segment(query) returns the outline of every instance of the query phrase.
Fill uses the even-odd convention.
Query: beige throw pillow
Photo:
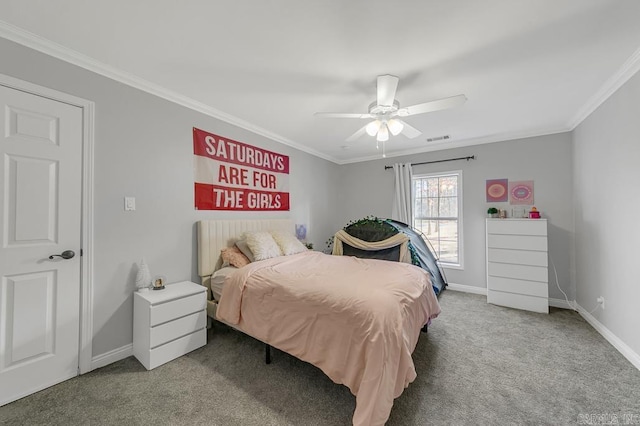
[[[271,231],[271,235],[278,245],[284,255],[290,255],[299,253],[307,251],[307,249],[292,233],[284,231]]]
[[[243,237],[251,251],[256,261],[267,259],[283,255],[280,248],[269,232],[257,231],[259,232],[246,232]]]

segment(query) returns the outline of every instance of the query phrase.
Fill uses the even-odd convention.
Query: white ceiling
[[[366,136],[350,144],[344,140],[367,122],[356,119],[325,119],[314,117],[314,111],[365,112],[376,96],[376,75],[391,74],[401,77],[396,97],[402,107],[463,93],[469,100],[461,107],[404,119],[424,134],[412,140],[396,135],[386,144],[388,156],[572,130],[637,65],[640,54],[640,0],[409,0],[392,2],[372,0],[187,0],[113,0],[101,2],[81,0],[3,0],[0,4],[4,32],[19,32],[25,40],[24,30],[46,39],[39,44],[52,47],[55,55],[137,85],[291,145],[341,164],[379,157],[373,137]],[[425,138],[450,135],[448,142],[427,142]]]

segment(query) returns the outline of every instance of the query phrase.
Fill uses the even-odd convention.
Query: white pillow
[[[273,238],[276,242],[284,255],[290,255],[299,253],[307,251],[307,248],[291,233],[284,231],[270,231]]]
[[[256,232],[245,232],[242,239],[246,240],[248,246],[251,250],[256,261],[277,257],[282,255],[280,248],[269,232],[263,232],[260,231]]]

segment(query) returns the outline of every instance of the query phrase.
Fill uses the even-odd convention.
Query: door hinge
[[[81,247],[80,252],[80,256],[83,256],[83,250]]]

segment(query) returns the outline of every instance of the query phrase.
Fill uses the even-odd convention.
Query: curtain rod
[[[415,163],[411,163],[412,166],[436,163],[444,162],[461,160],[465,160],[469,161],[470,160],[475,159],[475,155],[471,155],[473,156],[462,157],[449,159],[440,160],[436,160],[432,161]],[[385,170],[394,168],[392,167],[394,166],[385,166],[384,168]]]

